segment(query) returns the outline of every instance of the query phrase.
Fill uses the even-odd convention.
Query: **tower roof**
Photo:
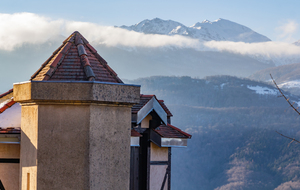
[[[31,80],[36,81],[95,81],[104,82],[119,83],[123,83],[121,79],[117,75],[109,66],[107,63],[97,52],[89,43],[79,32],[75,31],[70,35],[56,51],[42,64],[41,68],[32,75]]]

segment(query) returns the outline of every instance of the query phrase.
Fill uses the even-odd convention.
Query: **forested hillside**
[[[215,76],[202,79],[195,79],[188,77],[150,77],[126,82],[142,85],[142,94],[156,94],[159,99],[163,99],[173,114],[172,123],[193,135],[186,148],[173,149],[172,166],[172,189],[216,189],[220,190],[231,189],[285,189],[289,187],[300,188],[300,169],[298,159],[300,155],[300,146],[296,142],[289,144],[290,140],[280,136],[275,131],[300,139],[300,128],[299,124],[300,118],[288,105],[284,99],[278,96],[277,89],[267,84],[245,79],[228,76]],[[300,98],[287,93],[290,99],[298,102]]]

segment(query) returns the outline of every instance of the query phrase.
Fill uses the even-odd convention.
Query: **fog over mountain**
[[[213,22],[207,21],[199,22],[189,27],[175,21],[158,19],[146,20],[132,26],[113,27],[101,26],[93,23],[73,22],[62,20],[52,20],[30,13],[20,13],[5,17],[3,26],[7,27],[11,25],[20,26],[17,31],[10,27],[9,32],[3,31],[0,36],[3,40],[0,46],[1,67],[0,72],[0,80],[8,82],[0,84],[0,93],[11,88],[13,83],[27,80],[56,49],[67,36],[76,30],[80,31],[98,51],[98,52],[118,74],[120,78],[131,79],[156,75],[175,76],[189,76],[201,78],[212,75],[231,75],[241,77],[246,77],[260,70],[276,66],[300,62],[300,45],[275,42],[245,26],[221,18]],[[22,19],[33,20],[26,26],[21,23]],[[55,33],[49,33],[49,28],[54,29]],[[36,26],[31,24],[35,22],[40,24]]]
[[[187,37],[196,38],[205,41],[209,41],[213,40],[218,41],[222,41],[245,42],[249,43],[258,42],[262,42],[271,41],[270,39],[262,35],[255,32],[249,28],[245,26],[236,23],[225,19],[219,19],[212,22],[205,20],[202,22],[198,22],[193,25],[188,27],[178,22],[170,20],[164,20],[157,18],[150,20],[146,19],[137,24],[130,26],[123,26],[119,27],[125,29],[143,33],[148,34],[176,35],[189,36]]]

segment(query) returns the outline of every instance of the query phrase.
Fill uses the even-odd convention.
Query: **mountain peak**
[[[198,22],[192,26],[188,27],[178,22],[171,20],[164,20],[159,18],[155,18],[151,20],[146,19],[137,24],[130,26],[121,26],[121,28],[138,32],[148,34],[174,35],[179,35],[186,36],[204,41],[209,41],[213,40],[218,41],[225,41],[244,42],[248,43],[257,42],[261,42],[270,41],[270,39],[260,34],[259,34],[247,27],[231,21],[221,18],[218,19],[212,22],[208,20],[205,20],[201,22]]]
[[[212,23],[210,21],[205,19],[205,20],[201,22],[203,23]],[[198,23],[199,23],[199,22],[198,21]]]

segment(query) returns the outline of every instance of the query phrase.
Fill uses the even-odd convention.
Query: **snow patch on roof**
[[[247,85],[247,88],[251,90],[254,90],[257,94],[268,95],[278,95],[278,90],[276,89],[271,89],[266,87],[258,86],[253,86]]]
[[[0,109],[4,107],[4,105],[5,105],[10,102],[13,98],[10,98],[6,100],[1,103],[0,104]]]

